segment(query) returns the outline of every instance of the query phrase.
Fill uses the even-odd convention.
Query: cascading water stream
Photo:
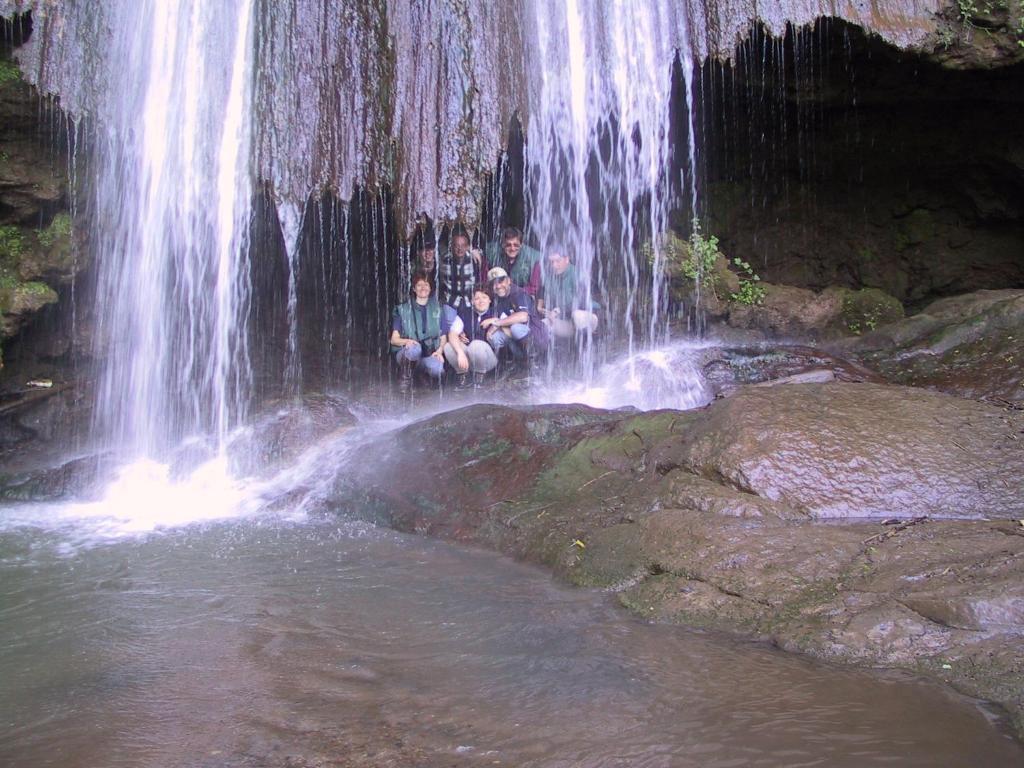
[[[696,209],[696,150],[692,128],[693,102],[690,24],[686,10],[669,1],[640,4],[625,2],[600,3],[587,0],[566,0],[562,3],[534,2],[535,40],[528,58],[536,64],[529,72],[528,176],[529,230],[544,252],[554,246],[567,248],[585,285],[581,303],[600,302],[605,323],[623,327],[629,354],[641,345],[663,342],[668,338],[662,287],[663,264],[657,237],[667,228],[668,214],[686,185],[691,191],[691,206]],[[691,126],[682,186],[674,174],[669,114],[672,91],[672,64],[678,58],[686,79],[686,106]],[[592,376],[595,362],[591,334],[579,334],[585,376]],[[652,241],[654,258],[651,264],[640,263],[636,255],[642,240]]]
[[[246,245],[252,178],[250,169],[252,33],[252,0],[239,0],[213,5],[197,1],[122,3],[116,10],[120,28],[106,54],[109,71],[118,73],[98,95],[93,188],[96,253],[101,254],[98,287],[100,359],[107,359],[100,379],[96,431],[128,455],[155,456],[192,434],[212,435],[221,445],[229,430],[244,418],[251,374],[248,357],[247,322],[250,295]]]

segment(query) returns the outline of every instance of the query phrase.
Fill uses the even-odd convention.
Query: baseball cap
[[[495,267],[490,269],[487,275],[489,281],[493,281],[501,279],[508,278],[508,274],[505,269],[499,267]]]

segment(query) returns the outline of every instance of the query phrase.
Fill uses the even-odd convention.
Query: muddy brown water
[[[110,766],[651,766],[1024,766],[1024,750],[988,707],[907,675],[831,668],[760,645],[636,620],[617,608],[611,595],[561,586],[541,571],[495,555],[336,520],[263,518],[206,524],[85,546],[70,544],[66,530],[19,526],[0,532],[0,765],[14,768]]]

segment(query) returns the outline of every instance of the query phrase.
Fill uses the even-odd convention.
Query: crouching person
[[[455,312],[449,307],[444,307],[431,295],[432,287],[427,275],[422,272],[415,272],[411,278],[413,299],[398,306],[394,312],[390,339],[391,349],[399,366],[399,391],[409,391],[415,369],[435,381],[439,381],[444,371],[443,351]]]
[[[543,274],[543,286],[541,291],[540,312],[554,336],[558,338],[570,338],[579,333],[593,333],[598,327],[598,317],[593,311],[596,305],[592,302],[588,302],[585,288],[579,280],[574,265],[572,265],[565,249],[561,247],[555,247],[549,252]]]
[[[448,342],[444,348],[444,357],[457,374],[456,388],[478,387],[482,385],[485,375],[497,366],[497,356],[487,340],[487,333],[490,323],[484,324],[493,317],[491,309],[491,298],[486,285],[480,284],[473,287],[471,305],[460,307],[448,334]]]
[[[543,346],[547,341],[546,332],[534,309],[534,303],[525,290],[514,285],[504,268],[497,267],[490,270],[488,274],[493,295],[492,316],[481,322],[487,329],[487,340],[498,355],[504,348],[510,351],[515,372],[525,374],[529,373],[529,356],[532,342]]]

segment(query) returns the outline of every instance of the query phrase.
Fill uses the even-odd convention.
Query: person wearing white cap
[[[529,344],[531,329],[532,300],[523,289],[513,285],[507,271],[500,267],[494,267],[488,273],[493,295],[492,317],[484,321],[488,330],[488,341],[499,356],[502,350],[507,348],[511,353],[514,366],[520,372],[526,372],[528,367]]]

